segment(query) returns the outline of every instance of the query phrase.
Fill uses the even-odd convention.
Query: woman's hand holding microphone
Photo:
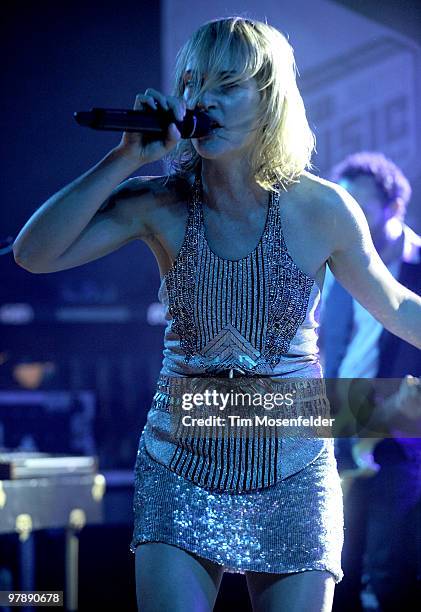
[[[124,132],[121,141],[114,151],[131,161],[136,167],[157,161],[170,152],[177,144],[181,138],[181,134],[173,122],[168,127],[164,140],[151,140],[150,136],[141,133],[133,132]],[[144,110],[148,106],[155,110],[161,109],[165,111],[172,110],[176,120],[181,121],[185,118],[186,104],[182,98],[177,98],[173,96],[166,96],[154,89],[149,88],[142,94],[137,94],[134,106],[134,110]]]

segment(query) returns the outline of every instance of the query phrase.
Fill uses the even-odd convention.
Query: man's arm
[[[334,378],[338,376],[340,366],[347,352],[353,328],[353,305],[352,298],[348,292],[335,280],[334,281],[327,296],[324,301],[321,319],[320,345],[324,358],[324,376],[327,378]]]

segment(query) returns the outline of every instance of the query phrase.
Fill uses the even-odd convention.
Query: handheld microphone
[[[141,110],[108,109],[95,107],[88,111],[75,112],[74,117],[79,125],[99,130],[137,132],[158,136],[163,136],[166,132],[170,123],[175,123],[183,139],[199,138],[208,134],[212,128],[218,126],[204,111],[187,109],[184,119],[180,121],[175,118],[172,110],[155,109],[149,108]]]

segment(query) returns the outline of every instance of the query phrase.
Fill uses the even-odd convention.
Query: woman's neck
[[[233,212],[238,211],[244,216],[244,211],[251,210],[259,206],[265,207],[267,202],[267,191],[257,184],[250,170],[249,165],[245,163],[244,158],[240,158],[228,163],[219,161],[202,159],[201,175],[204,203],[210,208],[232,215]]]

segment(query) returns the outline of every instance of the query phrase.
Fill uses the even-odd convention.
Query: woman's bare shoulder
[[[305,170],[300,177],[298,185],[299,185],[302,192],[307,196],[311,196],[310,199],[314,199],[318,204],[328,206],[333,205],[340,199],[340,195],[343,190],[340,186],[324,178],[315,175]]]
[[[135,199],[147,200],[156,205],[168,205],[186,197],[191,187],[191,180],[182,176],[172,175],[161,175],[157,176],[138,176],[127,179],[115,188],[110,198],[114,202],[118,200]]]
[[[167,175],[159,176],[137,176],[127,179],[115,188],[107,200],[103,204],[98,212],[113,214],[117,212],[131,219],[141,217],[145,226],[151,228],[163,221],[162,215],[168,212],[171,216],[176,215],[185,208],[191,184],[188,179],[179,176]]]
[[[302,202],[311,209],[324,221],[332,216],[341,216],[355,213],[360,207],[352,197],[343,187],[324,178],[312,174],[308,172],[304,172],[301,176],[299,182],[293,188]]]
[[[330,237],[333,245],[346,243],[348,237],[354,235],[356,231],[366,233],[366,221],[365,216],[358,202],[341,186],[328,180],[316,176],[306,172],[302,179],[302,192],[308,196],[303,199],[309,208],[313,208],[319,221],[324,228],[325,235]]]

